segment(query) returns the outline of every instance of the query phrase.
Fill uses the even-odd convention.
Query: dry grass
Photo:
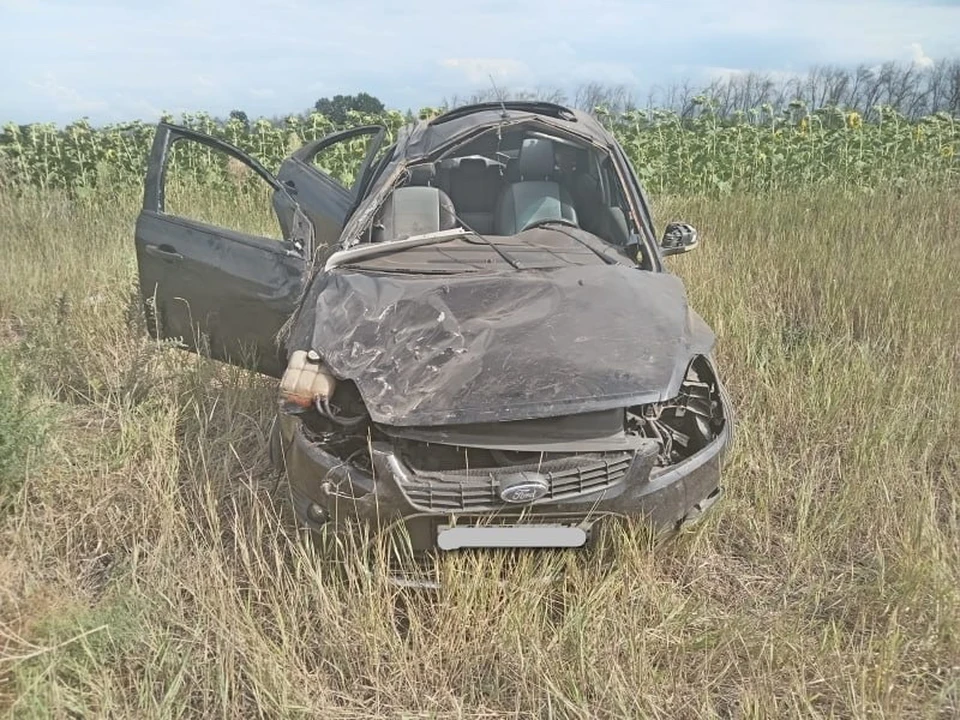
[[[687,280],[694,304],[719,333],[719,357],[740,414],[738,443],[725,476],[728,497],[702,528],[655,552],[639,533],[615,537],[616,559],[562,553],[446,559],[446,589],[437,597],[391,589],[347,552],[323,557],[292,530],[282,484],[269,472],[265,443],[273,397],[270,382],[152,345],[144,339],[133,291],[136,270],[132,240],[136,195],[80,206],[53,197],[0,199],[0,354],[19,391],[15,413],[11,393],[0,399],[0,428],[15,451],[0,478],[7,508],[0,520],[0,707],[14,717],[744,717],[958,717],[960,706],[960,292],[953,276],[960,263],[960,202],[954,194],[844,197],[822,191],[810,196],[661,202],[659,222],[682,217],[701,228],[702,248],[670,263]],[[544,564],[561,572],[563,580],[545,588],[533,580]]]

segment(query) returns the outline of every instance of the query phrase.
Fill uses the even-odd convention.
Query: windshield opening
[[[607,150],[542,123],[526,123],[493,128],[469,140],[436,161],[410,166],[398,186],[389,194],[375,215],[366,237],[367,242],[385,242],[462,227],[490,239],[518,236],[541,227],[579,229],[617,248],[628,248],[642,232],[635,226],[627,195]]]

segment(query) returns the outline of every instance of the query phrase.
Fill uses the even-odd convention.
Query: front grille
[[[525,470],[536,472],[547,479],[548,490],[545,496],[532,504],[538,504],[574,498],[614,487],[624,481],[633,457],[627,453],[612,453],[604,457],[571,457],[532,466],[528,465],[480,470],[437,473],[433,479],[426,479],[422,476],[401,481],[401,486],[411,503],[423,509],[434,511],[468,511],[517,506],[505,503],[500,499],[499,476]]]

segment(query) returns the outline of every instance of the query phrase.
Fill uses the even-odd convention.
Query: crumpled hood
[[[347,269],[334,270],[319,279],[312,345],[337,377],[355,381],[373,421],[393,426],[424,426],[531,419],[595,411],[666,399],[675,395],[692,354],[711,350],[714,334],[688,306],[682,282],[672,274],[648,272],[620,265],[587,265],[547,270],[449,276],[395,275]]]

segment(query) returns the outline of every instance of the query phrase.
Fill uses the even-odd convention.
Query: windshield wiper
[[[477,237],[484,243],[491,247],[493,249],[509,264],[515,269],[519,270],[524,268],[522,263],[514,258],[496,244],[483,235],[476,233]]]
[[[617,260],[609,256],[605,253],[592,246],[581,238],[568,231],[561,229],[567,225],[560,222],[555,222],[543,221],[540,225],[550,225],[553,230],[569,237],[588,249],[603,260],[607,265],[618,264],[622,264]]]
[[[474,236],[497,252],[512,268],[519,270],[524,268],[523,264],[487,238],[480,234],[463,227],[417,235],[400,240],[361,245],[334,253],[328,260],[325,266],[325,270],[329,270],[355,260],[415,247],[443,242],[450,240]]]
[[[393,252],[399,250],[452,240],[474,233],[462,227],[412,236],[403,239],[359,245],[352,248],[336,252],[329,257],[324,269],[327,271],[353,260]]]

